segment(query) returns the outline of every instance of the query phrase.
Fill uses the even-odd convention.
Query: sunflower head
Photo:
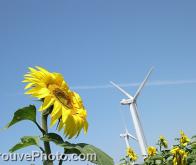
[[[147,150],[148,154],[148,156],[152,156],[156,155],[156,148],[152,146],[149,146]]]
[[[131,147],[128,147],[126,151],[127,155],[132,161],[136,161],[138,158],[138,156],[137,155]]]
[[[188,145],[187,144],[191,141],[190,140],[186,134],[181,130],[180,133],[181,137],[180,138],[180,145],[184,147]]]
[[[161,135],[159,139],[160,145],[164,147],[164,148],[168,148],[168,143],[164,136]]]
[[[51,118],[51,126],[55,124],[58,120],[60,122],[58,127],[58,131],[64,128],[64,132],[67,137],[71,138],[76,135],[79,135],[80,132],[83,128],[85,133],[87,132],[88,127],[88,123],[86,119],[87,117],[87,113],[83,105],[83,103],[81,97],[75,92],[70,90],[68,85],[65,81],[62,75],[54,72],[52,73],[41,67],[36,66],[38,67],[33,68],[29,68],[29,72],[24,76],[24,81],[22,81],[28,83],[27,84],[25,88],[29,90],[24,94],[28,94],[31,95],[36,98],[41,99],[43,102],[40,108],[40,112],[46,110],[50,107],[52,109],[50,114]]]

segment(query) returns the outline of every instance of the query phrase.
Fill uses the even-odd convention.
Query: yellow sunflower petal
[[[60,131],[63,127],[64,124],[63,124],[62,120],[61,120],[58,127],[58,131]]]
[[[42,105],[39,110],[42,111],[48,108],[52,105],[53,105],[54,99],[50,97],[46,97],[44,100],[44,101]]]

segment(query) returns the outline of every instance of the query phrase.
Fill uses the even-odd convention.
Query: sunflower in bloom
[[[69,138],[71,138],[76,135],[79,135],[80,131],[83,129],[86,134],[88,127],[88,123],[86,119],[87,117],[87,113],[83,105],[81,97],[75,92],[70,90],[62,75],[54,72],[52,73],[41,67],[36,66],[38,67],[33,68],[29,68],[30,71],[24,77],[24,82],[28,83],[25,88],[26,89],[30,89],[24,94],[28,94],[31,95],[36,98],[40,99],[44,102],[43,103],[40,108],[40,112],[46,110],[50,107],[52,109],[50,114],[51,118],[51,126],[52,126],[57,122],[59,122],[58,128],[59,132],[63,127],[64,129],[64,134]]]
[[[173,165],[186,165],[187,164],[186,161],[187,156],[187,152],[186,152],[182,149],[181,149],[178,147],[174,147],[170,152],[172,153],[173,157]]]
[[[159,139],[160,145],[164,147],[164,148],[168,148],[168,143],[164,136],[161,135]]]
[[[147,153],[148,151],[148,156],[152,156],[156,155],[156,148],[152,146],[150,146],[149,148],[148,146]]]
[[[184,148],[190,141],[190,140],[186,134],[181,130],[180,133],[181,137],[180,138],[180,143]]]
[[[128,147],[126,151],[127,152],[127,156],[133,161],[136,161],[138,158],[137,154],[135,153],[131,147]]]

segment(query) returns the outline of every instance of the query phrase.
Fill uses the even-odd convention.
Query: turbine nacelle
[[[123,138],[127,138],[129,140],[131,138],[137,141],[136,137],[135,137],[127,132],[123,134],[120,134],[120,137]]]
[[[131,104],[135,101],[132,99],[123,99],[119,102],[123,105]]]

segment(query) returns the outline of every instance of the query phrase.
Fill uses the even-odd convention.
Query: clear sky
[[[166,0],[162,1],[152,0],[145,1],[137,0],[61,0],[57,1],[45,0],[0,0],[0,59],[1,81],[0,90],[1,108],[0,115],[1,127],[5,126],[18,108],[35,103],[31,97],[23,95],[24,84],[20,83],[29,66],[34,66],[38,65],[47,68],[48,70],[62,73],[70,86],[75,87],[82,87],[87,86],[95,88],[74,88],[81,96],[88,111],[89,130],[87,135],[82,134],[71,142],[84,142],[92,144],[102,149],[118,161],[125,152],[125,143],[118,135],[124,131],[120,110],[123,115],[130,132],[135,135],[128,107],[119,105],[119,100],[125,97],[114,88],[107,88],[111,79],[120,84],[141,82],[150,67],[154,65],[155,69],[150,78],[149,83],[159,81],[182,82],[171,84],[146,86],[138,100],[139,111],[147,140],[149,145],[154,145],[159,135],[164,134],[172,144],[174,138],[178,136],[179,130],[183,129],[189,136],[196,135],[196,82],[196,9],[195,11],[196,1]],[[39,133],[36,127],[28,122],[22,122],[5,131],[0,131],[0,152],[7,152],[10,147],[19,141],[20,137],[26,135],[35,135]],[[129,85],[126,90],[133,94],[138,87]],[[132,140],[131,144],[139,155],[138,145]],[[0,164],[21,164],[21,162],[4,162],[0,160]],[[33,146],[19,152],[35,150]],[[102,85],[106,88],[96,88]],[[192,82],[190,83],[184,82],[184,80]]]

